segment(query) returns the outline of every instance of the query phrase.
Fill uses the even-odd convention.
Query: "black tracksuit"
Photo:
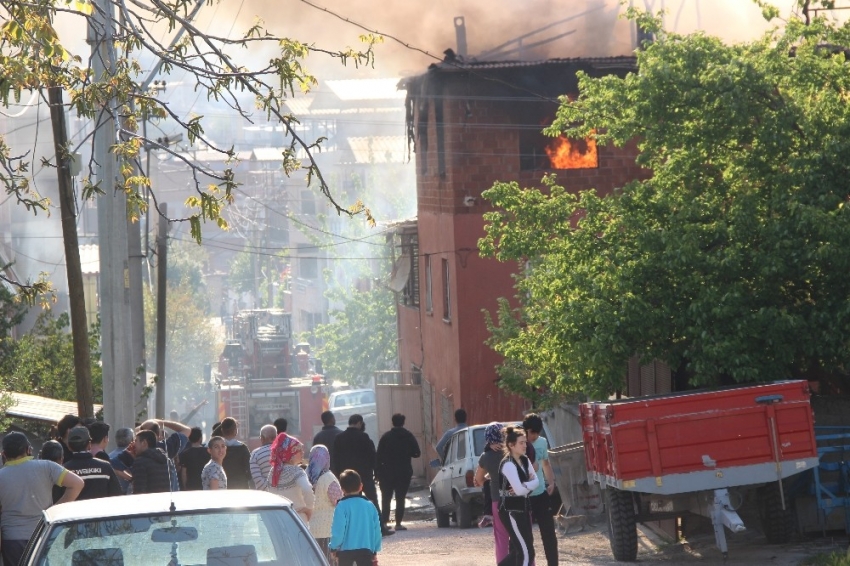
[[[168,459],[165,452],[157,448],[149,448],[135,456],[132,469],[133,483],[133,494],[164,492],[170,492],[171,486]]]
[[[377,497],[377,492],[374,477],[374,472],[376,460],[376,451],[374,443],[368,435],[357,426],[348,428],[335,437],[334,444],[334,472],[338,478],[345,469],[354,469],[361,477],[364,495],[373,503],[380,514],[380,508]]]
[[[91,453],[87,452],[74,452],[71,460],[65,463],[65,468],[73,472],[84,480],[84,487],[76,500],[84,500],[119,495],[123,495],[118,479],[108,461],[95,458]]]
[[[420,449],[418,443],[412,433],[403,427],[394,427],[380,438],[377,450],[377,457],[376,476],[380,484],[382,493],[381,504],[383,511],[381,516],[382,524],[388,524],[391,501],[395,493],[396,505],[395,521],[397,525],[401,524],[404,515],[407,491],[408,491],[413,473],[411,459],[420,457]]]

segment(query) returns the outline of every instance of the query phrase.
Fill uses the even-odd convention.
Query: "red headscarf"
[[[292,458],[297,448],[303,444],[297,438],[289,436],[285,433],[280,433],[273,442],[271,446],[271,462],[272,466],[271,479],[271,483],[272,487],[277,487],[282,469]]]

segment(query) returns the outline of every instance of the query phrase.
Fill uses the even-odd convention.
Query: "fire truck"
[[[286,418],[288,422],[287,432],[308,443],[321,427],[321,413],[327,405],[323,376],[316,373],[309,363],[309,344],[299,344],[293,349],[291,335],[291,313],[278,309],[240,310],[234,317],[229,339],[219,359],[217,401],[219,420],[227,416],[233,417],[238,421],[240,438],[252,448],[258,445],[260,428],[280,417]]]

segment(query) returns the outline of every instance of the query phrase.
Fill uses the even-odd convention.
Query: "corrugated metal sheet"
[[[8,416],[41,421],[51,423],[55,423],[67,414],[78,414],[77,402],[63,401],[34,395],[11,392],[14,403],[6,412]],[[102,405],[94,404],[94,412],[102,410]]]
[[[405,136],[369,136],[367,137],[348,137],[346,140],[353,154],[355,163],[405,163],[407,149]]]
[[[327,80],[323,83],[341,100],[345,101],[356,100],[371,100],[404,99],[405,93],[397,89],[397,84],[398,80],[395,78],[382,79]]]
[[[589,65],[596,68],[620,68],[637,67],[636,57],[624,56],[616,57],[561,58],[534,61],[495,61],[457,60],[435,64],[431,67],[442,71],[496,69],[558,65]]]

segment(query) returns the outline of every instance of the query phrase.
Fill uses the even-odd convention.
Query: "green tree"
[[[56,318],[50,310],[45,310],[39,316],[33,329],[11,345],[0,361],[0,374],[4,389],[69,401],[76,401],[77,395],[74,373],[73,340],[69,332],[70,320],[67,313],[62,313]],[[101,404],[103,397],[102,382],[102,374],[100,366],[100,325],[98,320],[91,325],[88,338],[91,355],[92,388],[94,401]]]
[[[316,326],[315,336],[324,343],[320,352],[325,373],[332,378],[356,385],[367,385],[376,371],[398,370],[396,301],[394,294],[388,289],[377,285],[368,290],[360,291],[353,287],[333,287],[328,294],[329,300],[343,306],[330,312],[331,323]]]
[[[663,32],[653,18],[633,13],[641,25],[656,30],[658,39],[637,54],[639,71],[622,78],[580,76],[578,100],[564,100],[548,134],[595,138],[600,145],[638,142],[638,163],[651,171],[651,178],[631,182],[612,194],[572,193],[551,177],[543,190],[499,182],[483,194],[498,210],[487,215],[486,237],[479,242],[483,253],[504,261],[530,262],[517,278],[516,308],[506,301],[500,306],[491,345],[511,362],[504,367],[508,387],[523,392],[540,389],[566,395],[608,395],[622,387],[628,358],[662,359],[672,367],[679,382],[697,385],[804,377],[843,381],[850,366],[850,212],[847,208],[850,141],[850,69],[845,46],[850,46],[850,28],[820,16],[807,23],[794,17],[756,41],[732,46],[700,33],[685,36]]]
[[[223,333],[218,330],[203,306],[199,306],[194,288],[186,279],[168,286],[166,301],[166,399],[175,399],[198,392],[199,383],[203,381],[203,365],[217,359],[223,348]],[[145,318],[146,344],[156,344],[156,300],[154,295],[147,293],[145,299]],[[146,350],[148,354],[147,367],[156,368],[155,348],[150,347]]]

